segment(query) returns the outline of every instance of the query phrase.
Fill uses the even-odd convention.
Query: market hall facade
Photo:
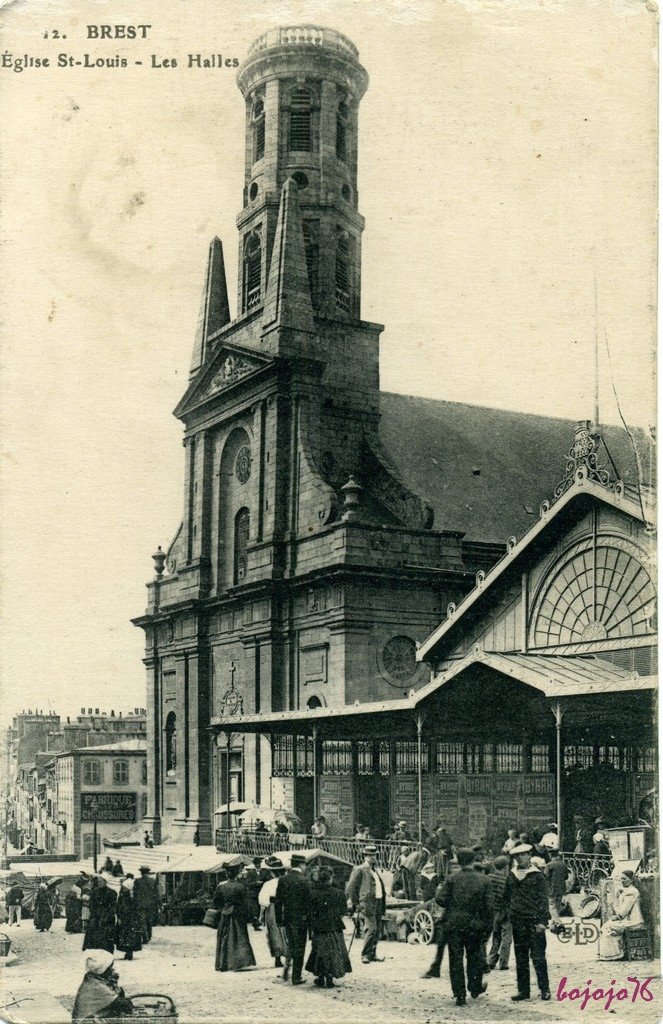
[[[506,538],[532,529],[541,501],[552,495],[573,427],[566,421],[381,392],[379,380],[379,325],[361,319],[361,234],[358,185],[359,104],[369,81],[351,41],[334,30],[308,27],[273,29],[255,42],[237,76],[247,112],[243,205],[238,218],[240,267],[236,317],[231,320],[222,245],[216,238],[210,248],[188,387],[175,412],[184,424],[184,494],[182,522],[167,552],[157,551],[146,613],[133,621],[145,631],[148,705],[148,811],[146,823],[157,839],[211,841],[227,799],[293,808],[308,828],[315,812],[325,813],[338,835],[365,819],[379,836],[392,818],[444,820],[460,834],[477,834],[487,819],[530,821],[549,819],[556,799],[552,748],[508,702],[456,698],[445,712],[455,686],[429,700],[431,668],[419,655],[451,605],[457,607],[504,554]],[[603,434],[623,485],[637,487],[638,465],[625,433],[610,428]],[[490,692],[491,668],[484,665],[469,674]],[[631,672],[616,659],[612,670],[619,679]]]

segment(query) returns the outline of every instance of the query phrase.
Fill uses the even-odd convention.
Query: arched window
[[[316,222],[309,222],[305,221],[303,225],[304,245],[310,291],[313,304],[316,305],[318,285],[319,251],[318,240],[318,226]]]
[[[297,87],[292,92],[290,105],[289,150],[309,152],[311,148],[311,93],[306,87]]]
[[[336,154],[338,159],[345,161],[347,160],[347,138],[348,116],[348,106],[343,100],[338,104],[336,120]]]
[[[313,696],[308,699],[307,704],[308,709],[313,710],[322,707],[322,702],[319,697]]]
[[[244,312],[259,304],[261,296],[261,239],[258,231],[253,231],[246,240],[244,248],[244,255],[243,278],[244,283],[243,294],[244,299],[243,306]]]
[[[234,555],[234,584],[238,584],[246,577],[248,565],[247,560],[247,550],[249,535],[250,517],[248,508],[241,508],[236,515],[235,520]]]
[[[165,735],[166,769],[166,774],[171,777],[175,775],[177,763],[177,734],[176,713],[171,711],[166,718]]]
[[[257,97],[254,102],[252,112],[253,163],[264,157],[265,145],[265,118],[264,103],[262,97]]]
[[[337,229],[335,280],[336,304],[342,309],[349,312],[351,307],[351,242],[347,232]]]

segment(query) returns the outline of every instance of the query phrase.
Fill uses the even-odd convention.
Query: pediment
[[[198,375],[194,378],[185,394],[175,410],[175,415],[180,416],[187,411],[198,406],[224,392],[233,388],[246,378],[262,370],[274,361],[269,357],[234,345],[226,344],[221,346],[207,366],[203,367]]]

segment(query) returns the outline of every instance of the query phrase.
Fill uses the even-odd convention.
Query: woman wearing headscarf
[[[352,970],[344,939],[344,925],[341,917],[346,910],[346,898],[343,892],[333,885],[333,871],[321,865],[311,886],[310,913],[310,926],[312,938],[312,948],[306,963],[306,970],[316,975],[314,983],[319,987],[334,988],[333,979],[342,977]]]
[[[275,961],[275,967],[279,968],[283,967],[283,978],[287,980],[291,962],[285,929],[277,923],[275,909],[275,897],[279,878],[285,874],[285,868],[282,861],[277,856],[270,856],[264,862],[264,866],[271,873],[271,877],[263,884],[258,897],[259,905],[263,909],[269,950]]]
[[[118,984],[118,976],[113,967],[114,962],[112,954],[105,950],[91,949],[85,964],[86,973],[76,995],[72,1015],[72,1022],[88,1021],[111,1018],[131,1017],[133,1009],[131,1000],[126,997],[124,991]]]
[[[51,900],[46,883],[40,882],[38,890],[35,898],[34,911],[34,927],[41,932],[49,930],[53,920],[53,914]]]
[[[132,960],[134,952],[142,950],[142,913],[135,900],[133,892],[134,878],[127,878],[122,884],[116,907],[116,935],[115,940],[117,949],[125,953],[124,960]]]
[[[620,886],[617,890],[614,902],[613,914],[602,925],[599,936],[598,960],[618,960],[623,958],[625,950],[623,936],[625,931],[643,926],[643,918],[640,905],[640,893],[634,882],[634,872],[625,869],[620,876]]]
[[[78,933],[82,931],[82,904],[83,888],[84,882],[81,876],[78,876],[65,898],[65,931],[71,933]]]
[[[90,895],[89,908],[90,915],[85,934],[83,949],[104,949],[112,953],[115,947],[115,914],[117,899],[115,892],[109,888],[104,877],[100,875],[94,878]]]
[[[242,859],[238,857],[225,865],[227,880],[220,883],[214,895],[214,907],[221,912],[217,933],[215,965],[217,971],[236,971],[252,966],[256,963],[248,935],[247,923],[252,920],[253,912],[248,902],[245,886],[237,880],[243,865]]]

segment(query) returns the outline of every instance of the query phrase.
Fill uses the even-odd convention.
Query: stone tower
[[[414,658],[415,642],[429,634],[444,607],[467,587],[459,532],[432,532],[433,510],[402,482],[381,444],[378,342],[382,326],[360,320],[361,236],[365,224],[358,211],[357,166],[358,110],[369,80],[352,43],[335,30],[307,26],[269,30],[253,44],[237,78],[246,106],[246,151],[242,209],[237,219],[240,251],[236,317],[231,320],[221,241],[211,243],[187,390],[174,413],[184,422],[184,519],[165,557],[157,552],[146,614],[133,621],[145,630],[148,680],[150,823],[156,834],[190,841],[196,827],[210,840],[217,808],[229,798],[293,804],[306,822],[312,809],[311,779],[301,767],[296,781],[274,771],[275,752],[265,738],[244,737],[230,728],[237,714],[399,697],[427,677]],[[212,717],[228,718],[230,743],[217,746],[207,730]]]

